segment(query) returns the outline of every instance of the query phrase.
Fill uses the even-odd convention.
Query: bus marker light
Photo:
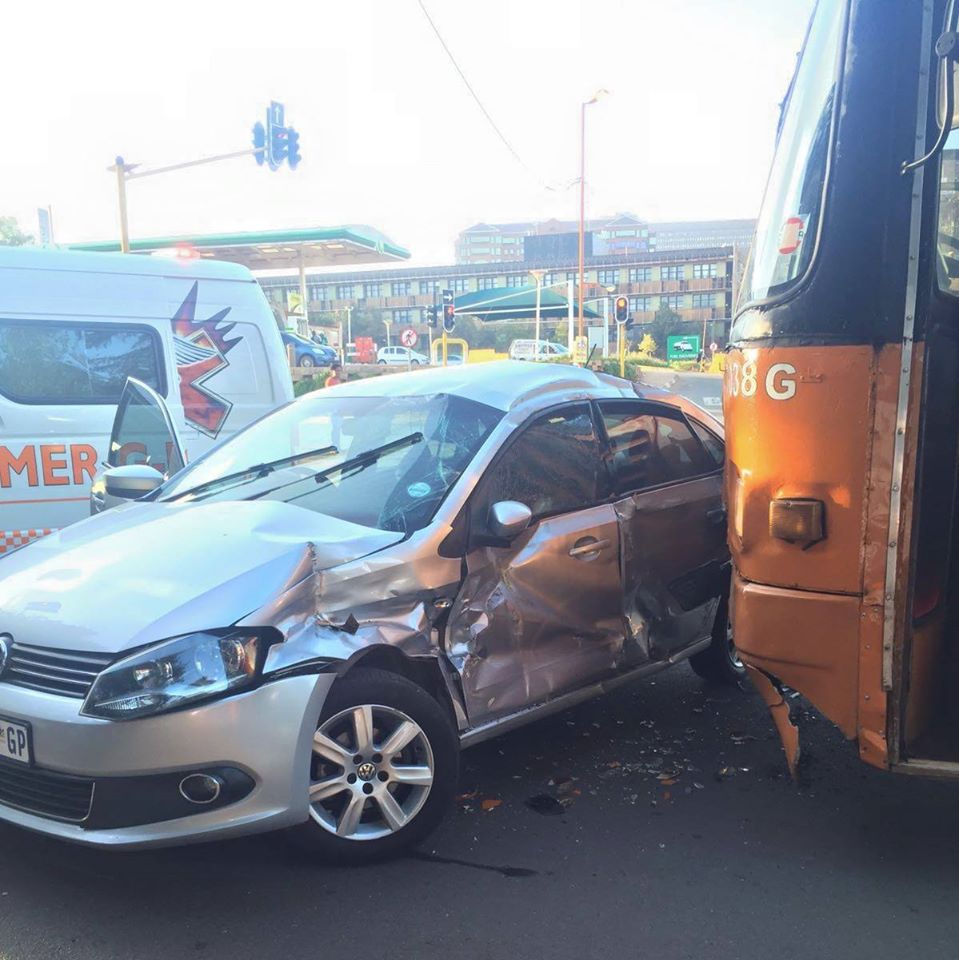
[[[769,513],[769,532],[771,536],[793,543],[801,543],[809,547],[825,538],[824,522],[824,504],[821,500],[805,499],[778,499],[770,502]]]

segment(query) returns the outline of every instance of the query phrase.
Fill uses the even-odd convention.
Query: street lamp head
[[[600,88],[589,100],[585,101],[585,105],[590,105],[595,103],[604,97],[610,95],[610,91],[605,88]]]

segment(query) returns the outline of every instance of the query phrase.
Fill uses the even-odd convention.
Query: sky
[[[456,233],[476,222],[578,217],[579,105],[601,87],[610,92],[587,110],[587,217],[627,211],[652,221],[756,216],[772,152],[776,122],[813,0],[423,0],[447,44],[519,161],[492,129],[447,57],[416,0],[259,0],[166,0],[161,4],[64,0],[9,0],[4,6],[4,83],[0,96],[6,143],[0,154],[0,215],[14,215],[29,232],[37,231],[37,207],[51,205],[57,242],[118,238],[116,185],[107,169],[117,154],[145,169],[245,149],[271,98],[285,103],[287,122],[299,129],[302,162],[296,170],[268,171],[249,156],[128,183],[131,237],[365,223],[412,251],[414,264],[451,264]]]

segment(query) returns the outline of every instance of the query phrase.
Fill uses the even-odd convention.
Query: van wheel
[[[378,362],[379,365],[386,365],[386,360],[381,359]]]
[[[690,665],[696,674],[706,680],[737,685],[746,677],[746,670],[736,651],[728,610],[728,596],[721,599],[716,615],[710,646],[689,659]]]
[[[292,831],[295,839],[327,860],[347,864],[361,864],[395,855],[425,838],[439,824],[454,796],[458,777],[459,740],[444,708],[425,690],[399,675],[378,669],[357,667],[335,683],[324,707],[314,739],[310,775],[310,815],[308,821]]]
[[[305,355],[300,358],[299,365],[303,367],[314,367],[315,363],[314,359],[310,355]]]

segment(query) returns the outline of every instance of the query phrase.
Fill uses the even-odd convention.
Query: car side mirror
[[[512,540],[527,529],[532,519],[532,511],[528,506],[517,501],[501,501],[492,505],[490,509],[489,526],[493,535],[504,540]]]
[[[145,464],[128,464],[111,468],[104,473],[105,489],[109,496],[127,500],[137,499],[154,490],[164,482],[165,477],[153,467]]]

